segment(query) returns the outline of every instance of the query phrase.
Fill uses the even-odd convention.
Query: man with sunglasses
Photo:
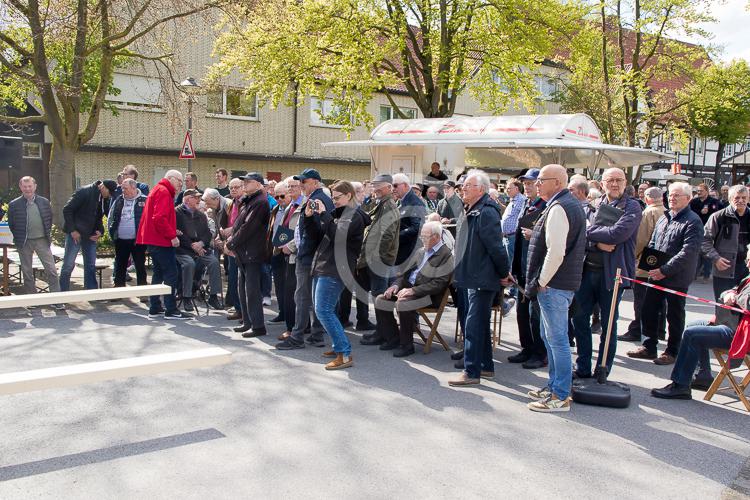
[[[271,323],[279,323],[284,321],[285,315],[284,289],[285,283],[285,271],[286,267],[285,256],[279,247],[274,247],[273,243],[276,237],[280,227],[290,206],[291,198],[287,196],[287,186],[283,181],[276,184],[274,191],[274,197],[278,204],[271,211],[266,238],[266,242],[268,255],[271,255],[271,266],[273,281],[274,282],[278,306],[278,315],[269,321]]]

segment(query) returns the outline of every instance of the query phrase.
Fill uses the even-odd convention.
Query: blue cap
[[[540,169],[538,169],[532,168],[534,169],[529,169],[524,175],[519,177],[520,180],[537,180],[537,177],[538,179],[540,173]]]
[[[260,173],[256,172],[249,172],[245,175],[240,177],[240,179],[245,180],[253,180],[258,182],[261,184],[265,184],[263,176]]]
[[[300,175],[294,176],[295,180],[303,181],[307,179],[315,179],[319,181],[322,181],[320,174],[316,169],[309,168],[304,170]]]

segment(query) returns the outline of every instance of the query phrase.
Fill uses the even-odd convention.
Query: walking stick
[[[610,343],[615,312],[617,305],[617,296],[621,282],[621,268],[617,268],[610,308],[606,335],[602,359],[600,361],[600,369],[597,379],[598,383],[605,383],[607,379],[607,366],[608,352]]]

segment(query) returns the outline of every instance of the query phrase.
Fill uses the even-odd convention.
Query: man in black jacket
[[[242,199],[242,208],[233,226],[232,233],[226,244],[226,249],[236,257],[239,270],[238,288],[243,324],[233,330],[241,333],[244,338],[266,335],[266,329],[264,321],[260,281],[263,263],[268,259],[264,242],[270,216],[270,207],[263,189],[264,180],[262,175],[254,171],[243,176],[245,195]]]
[[[180,244],[176,249],[176,257],[181,273],[183,306],[186,311],[190,312],[194,310],[194,306],[192,302],[193,286],[197,270],[207,269],[209,277],[210,298],[208,303],[214,310],[223,308],[218,298],[218,292],[222,286],[219,263],[216,255],[211,247],[212,234],[209,227],[206,215],[198,209],[201,193],[193,189],[183,191],[183,203],[176,210],[176,222]]]
[[[109,202],[112,195],[118,187],[114,180],[103,180],[82,187],[77,190],[63,208],[64,230],[66,234],[64,259],[60,274],[60,285],[61,291],[70,291],[70,277],[76,264],[76,259],[79,251],[83,253],[84,269],[84,287],[89,290],[98,288],[96,277],[96,245],[104,230],[102,218],[109,210]]]
[[[35,179],[26,175],[19,180],[19,186],[23,195],[9,202],[8,213],[8,222],[20,259],[20,265],[23,276],[24,293],[30,294],[36,291],[33,267],[33,254],[36,253],[44,268],[48,280],[50,291],[55,292],[60,291],[58,276],[50,246],[51,240],[52,212],[49,200],[36,194],[37,185]]]

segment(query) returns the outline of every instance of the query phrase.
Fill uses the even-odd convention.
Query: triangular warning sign
[[[186,134],[181,150],[179,157],[179,159],[194,159],[196,158],[194,149],[192,143],[190,132],[188,131]]]

